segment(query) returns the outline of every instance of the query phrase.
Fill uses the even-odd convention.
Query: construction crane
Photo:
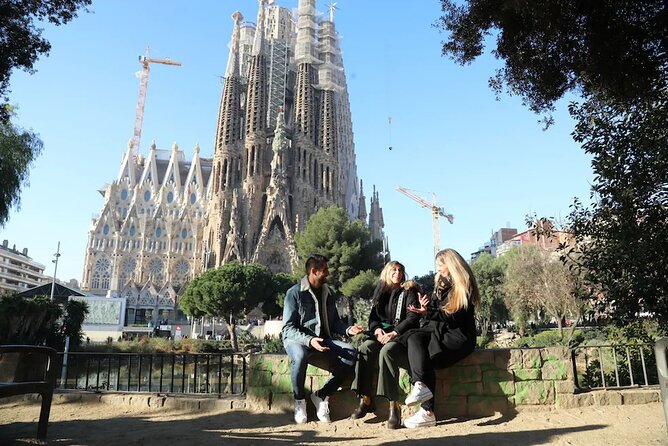
[[[411,199],[419,203],[422,207],[427,208],[432,212],[432,224],[434,256],[437,254],[440,249],[440,234],[439,217],[445,217],[452,225],[454,218],[452,214],[445,212],[444,208],[436,205],[436,196],[432,192],[432,202],[430,203],[417,195],[412,191],[401,186],[397,185],[395,189]]]
[[[139,56],[139,61],[142,66],[142,70],[139,72],[140,82],[137,105],[134,129],[132,144],[133,150],[133,155],[138,155],[142,128],[144,111],[147,93],[148,80],[149,78],[150,64],[154,63],[177,66],[181,66],[181,62],[173,61],[167,58],[163,59],[155,59],[150,57],[148,47],[144,56]]]

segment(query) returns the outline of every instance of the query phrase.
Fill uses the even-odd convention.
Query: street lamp
[[[55,286],[57,270],[58,260],[61,255],[59,252],[60,245],[60,241],[58,241],[57,250],[58,251],[54,254],[55,258],[56,259],[51,261],[55,264],[51,290],[51,294],[50,298],[53,302],[54,298]]]

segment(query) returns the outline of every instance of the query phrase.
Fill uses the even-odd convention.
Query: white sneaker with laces
[[[315,391],[314,393],[311,393],[311,399],[316,408],[317,418],[322,422],[329,423],[331,422],[330,418],[329,407],[329,397],[326,397],[323,399],[316,395]]]
[[[294,419],[297,424],[303,424],[307,422],[306,399],[300,400],[295,400]]]
[[[421,408],[414,415],[404,420],[404,426],[407,428],[413,428],[435,426],[436,422],[435,416],[432,411],[431,415],[428,411]]]
[[[410,393],[407,397],[405,401],[405,405],[413,405],[421,403],[433,398],[433,394],[429,388],[423,383],[419,381],[416,381]]]

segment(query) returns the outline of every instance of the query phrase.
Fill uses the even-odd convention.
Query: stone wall
[[[477,350],[464,360],[450,368],[437,371],[435,411],[438,417],[453,416],[479,416],[490,415],[496,412],[507,413],[524,406],[571,407],[578,405],[578,395],[574,395],[574,382],[569,349],[561,347],[544,348],[492,349]],[[260,354],[251,356],[249,368],[248,404],[260,410],[292,410],[293,402],[289,362],[287,355]],[[331,408],[333,415],[345,416],[352,412],[357,403],[355,396],[350,390],[339,392],[331,398]],[[305,386],[307,391],[317,390],[328,378],[328,372],[309,366]],[[407,393],[410,389],[410,376],[403,370],[400,379],[400,387]]]

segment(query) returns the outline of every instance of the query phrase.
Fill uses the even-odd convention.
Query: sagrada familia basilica
[[[123,156],[118,177],[102,191],[105,200],[99,216],[91,221],[81,288],[93,294],[127,298],[127,323],[173,317],[179,295],[186,283],[195,275],[233,260],[266,264],[273,272],[289,271],[297,259],[293,234],[303,230],[310,216],[320,208],[335,205],[345,209],[351,219],[368,220],[373,238],[383,240],[383,218],[376,191],[371,198],[369,216],[357,171],[348,89],[332,8],[328,16],[317,14],[315,0],[300,0],[296,12],[264,0],[260,0],[256,24],[244,22],[242,14],[236,11],[217,123],[213,159],[201,157],[198,145],[189,161],[176,144],[164,151],[152,144],[146,157],[138,154],[131,143]]]

